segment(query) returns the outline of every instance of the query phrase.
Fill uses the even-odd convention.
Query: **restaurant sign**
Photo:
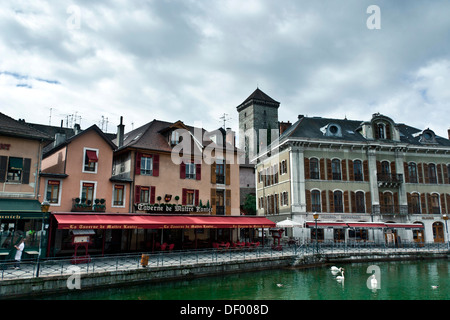
[[[144,211],[148,213],[173,213],[177,214],[188,213],[211,213],[213,208],[196,206],[174,205],[170,205],[162,204],[163,205],[156,204],[154,205],[146,203],[138,203],[135,208],[139,211]]]

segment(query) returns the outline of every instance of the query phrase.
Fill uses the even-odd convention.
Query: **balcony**
[[[91,200],[82,199],[78,198],[73,198],[72,201],[72,207],[71,211],[74,212],[105,212],[106,210],[105,199],[95,199],[94,204],[93,204]]]
[[[403,216],[408,214],[408,206],[406,205],[395,205],[397,206],[391,205],[373,205],[372,208],[372,214],[377,215],[399,215]]]
[[[400,186],[403,182],[403,175],[401,174],[380,173],[379,173],[377,173],[377,179],[378,185],[379,187],[392,188],[396,188]]]

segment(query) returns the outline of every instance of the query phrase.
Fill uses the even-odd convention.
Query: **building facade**
[[[431,129],[422,130],[398,123],[381,114],[374,114],[370,120],[360,121],[299,116],[297,121],[282,133],[279,140],[257,156],[256,177],[258,215],[265,215],[274,221],[282,220],[288,217],[303,224],[304,228],[294,228],[291,234],[306,242],[315,238],[315,221],[318,222],[317,236],[320,241],[344,241],[357,240],[394,243],[410,242],[440,242],[449,241],[444,219],[449,212],[450,198],[450,140],[435,135]],[[320,214],[317,221],[313,217],[314,212]]]
[[[0,112],[0,259],[12,259],[15,251],[13,246],[17,244],[22,238],[26,238],[24,258],[33,257],[38,252],[41,236],[47,232],[44,226],[48,219],[48,215],[42,212],[38,196],[39,188],[39,174],[41,167],[41,158],[43,147],[53,138],[28,126],[21,121],[17,121],[5,115]]]

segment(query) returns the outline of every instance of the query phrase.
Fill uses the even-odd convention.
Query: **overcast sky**
[[[23,118],[28,122],[57,125],[62,121],[73,125],[75,116],[83,129],[95,123],[108,132],[115,132],[122,115],[127,132],[154,119],[173,121],[181,120],[190,125],[200,121],[205,129],[212,130],[224,125],[220,117],[227,113],[226,126],[238,131],[238,115],[236,109],[257,87],[280,103],[279,120],[295,122],[298,114],[369,121],[373,113],[379,112],[397,121],[422,129],[430,128],[439,135],[447,137],[450,103],[450,1],[380,1],[220,0],[76,1],[2,0],[0,11],[0,111],[16,119]],[[367,10],[370,5],[377,5],[381,14]]]

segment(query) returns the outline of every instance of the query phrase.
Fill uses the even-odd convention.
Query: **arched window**
[[[335,212],[338,213],[342,213],[343,211],[343,207],[342,192],[340,191],[335,191],[333,194],[334,206]]]
[[[390,165],[388,161],[382,161],[381,164],[381,173],[384,174],[389,174],[390,172]]]
[[[413,183],[417,183],[417,164],[412,162],[408,164],[408,168],[409,182]]]
[[[429,183],[435,184],[437,183],[437,179],[436,168],[435,164],[428,164],[428,169]]]
[[[341,180],[341,171],[340,160],[338,159],[333,159],[331,163],[332,175],[332,179],[335,180]]]
[[[394,213],[393,198],[392,194],[389,192],[384,192],[386,193],[382,194],[382,199],[380,199],[381,203],[382,203],[381,208],[381,213],[386,214],[390,214]]]
[[[379,139],[385,139],[386,135],[385,134],[385,128],[384,124],[380,123],[379,122],[376,126],[377,133],[376,137]]]
[[[358,213],[365,213],[365,203],[364,192],[360,191],[357,192],[355,197],[356,201],[356,209]]]
[[[320,195],[320,191],[316,190],[312,190],[314,191],[311,191],[311,197],[312,211],[315,212],[321,212],[321,204]]]
[[[357,160],[353,161],[354,181],[363,181],[363,172],[362,161],[360,160]]]
[[[310,178],[313,179],[320,179],[319,170],[319,160],[316,158],[312,158],[309,160],[310,174]]]
[[[437,194],[432,194],[431,196],[431,200],[432,214],[440,214],[440,206],[439,195]]]
[[[411,201],[409,204],[409,213],[414,214],[420,214],[421,212],[420,199],[420,195],[417,193],[412,193],[411,196]]]

